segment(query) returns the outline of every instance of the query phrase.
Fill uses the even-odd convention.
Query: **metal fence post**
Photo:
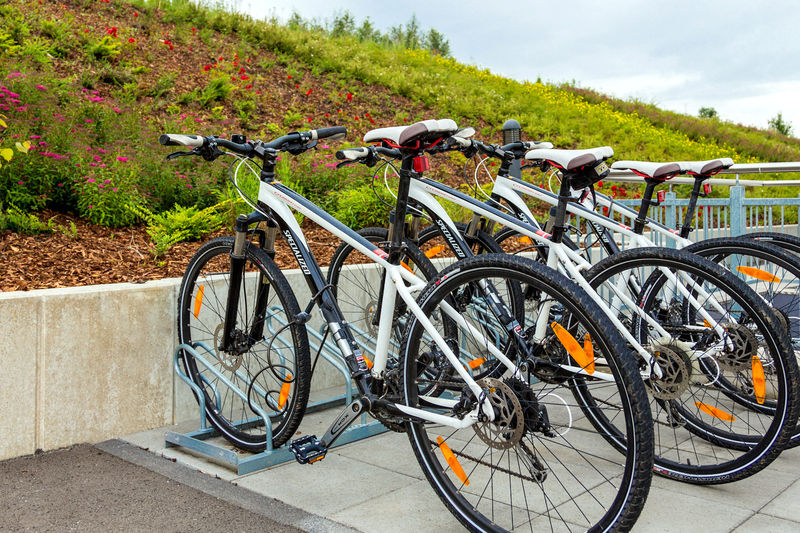
[[[677,215],[676,196],[675,192],[670,191],[665,194],[665,200],[663,204],[665,209],[664,214],[664,223],[669,229],[676,230],[677,228]],[[671,248],[675,248],[677,243],[672,239],[667,239],[666,245]]]
[[[744,203],[745,195],[745,187],[740,185],[730,186],[730,224],[731,236],[739,236],[744,234],[746,230],[745,209]]]

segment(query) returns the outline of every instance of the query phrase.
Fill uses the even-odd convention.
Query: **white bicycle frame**
[[[398,294],[429,336],[446,357],[459,376],[478,399],[482,396],[482,390],[451,349],[416,302],[413,294],[423,289],[428,283],[400,265],[393,265],[387,261],[388,254],[371,244],[355,232],[309,201],[279,182],[260,181],[258,198],[260,204],[268,207],[281,224],[287,239],[293,239],[290,245],[304,274],[310,277],[312,269],[319,269],[309,251],[306,239],[290,208],[304,215],[335,235],[376,263],[386,272],[383,288],[383,304],[379,319],[375,356],[371,372],[374,377],[380,378],[386,370],[395,303]],[[480,410],[490,420],[494,420],[494,411],[488,399],[483,399],[483,406],[476,406],[473,411],[462,418],[451,417],[400,404],[393,404],[397,409],[411,416],[457,429],[469,427],[478,421]],[[348,328],[336,307],[337,320],[325,320],[343,355],[355,355],[354,351],[341,333],[342,328]],[[483,333],[468,321],[445,301],[440,305],[445,314],[474,337],[480,337]],[[490,355],[498,360],[515,376],[520,377],[517,367],[503,352],[491,343],[482,343]],[[560,365],[564,370],[598,379],[613,381],[613,376],[597,372],[591,375],[578,366]],[[454,407],[458,401],[444,398],[422,397],[428,402],[446,408]],[[545,327],[547,315],[543,314],[539,320]]]

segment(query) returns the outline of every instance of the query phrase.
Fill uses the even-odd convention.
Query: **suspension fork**
[[[222,351],[229,351],[233,349],[232,343],[236,326],[238,307],[246,262],[246,253],[248,229],[250,225],[266,221],[268,225],[265,238],[261,242],[261,247],[266,247],[274,253],[274,244],[276,229],[276,223],[260,212],[254,212],[249,215],[240,214],[235,223],[235,231],[234,244],[230,254],[230,265],[229,288],[226,303],[222,342],[218,349]],[[266,311],[266,305],[269,294],[269,281],[260,273],[255,306],[255,319],[249,335],[249,340],[253,341],[262,338]]]

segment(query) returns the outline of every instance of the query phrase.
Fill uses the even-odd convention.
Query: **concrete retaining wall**
[[[0,424],[0,460],[32,453],[37,449],[48,450],[80,442],[96,442],[191,419],[199,420],[199,410],[188,387],[174,375],[172,361],[177,342],[176,311],[180,279],[169,279],[139,284],[117,284],[20,292],[0,293]],[[344,378],[320,361],[311,388],[316,390],[344,383]],[[302,308],[311,295],[299,270],[286,270],[286,274]],[[316,312],[310,327],[320,327]]]

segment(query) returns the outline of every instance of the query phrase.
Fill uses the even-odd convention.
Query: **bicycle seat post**
[[[697,201],[701,193],[701,189],[703,182],[709,177],[705,175],[699,174],[694,176],[695,178],[686,213],[685,214],[684,221],[680,229],[680,236],[683,238],[688,238],[690,232],[694,229],[691,222],[697,205]]]
[[[646,187],[642,197],[642,202],[637,217],[634,221],[633,231],[637,234],[642,235],[647,222],[647,218],[650,207],[654,205],[658,205],[658,201],[653,201],[653,196],[657,185],[664,181],[659,179],[645,178]]]

